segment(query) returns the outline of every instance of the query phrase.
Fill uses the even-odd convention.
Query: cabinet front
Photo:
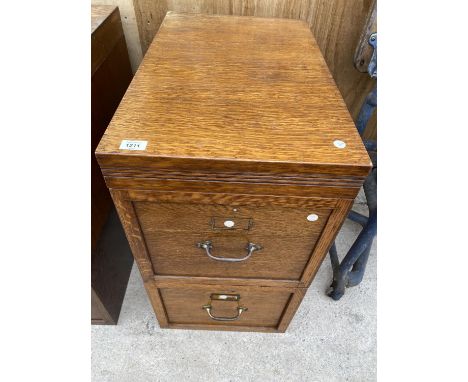
[[[156,275],[167,276],[196,276],[213,277],[299,280],[330,215],[332,209],[319,205],[309,204],[305,207],[286,207],[277,205],[259,206],[252,205],[202,204],[134,201],[133,205],[143,234],[147,250]]]
[[[239,326],[274,328],[278,326],[289,301],[292,296],[292,292],[284,291],[264,292],[257,290],[244,290],[215,286],[205,288],[192,288],[184,287],[180,288],[160,289],[161,298],[166,311],[169,324],[177,324]]]

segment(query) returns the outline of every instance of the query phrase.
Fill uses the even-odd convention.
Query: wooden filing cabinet
[[[241,17],[175,14],[169,11],[96,151],[97,158],[113,199],[161,327],[276,332],[285,331],[346,216],[371,166],[371,162],[313,36],[304,22],[294,20]]]
[[[95,157],[94,152],[101,138],[132,78],[132,73],[118,8],[114,6],[94,5],[91,8],[91,157],[91,288],[91,323],[96,324],[116,324],[120,311],[133,261],[132,255],[122,227],[113,206],[112,200]]]

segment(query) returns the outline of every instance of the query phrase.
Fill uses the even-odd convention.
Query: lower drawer
[[[227,330],[284,332],[293,316],[302,299],[305,289],[288,287],[232,286],[221,285],[189,284],[180,283],[179,285],[159,286],[154,282],[149,282],[146,286],[156,311],[161,327],[194,329]]]

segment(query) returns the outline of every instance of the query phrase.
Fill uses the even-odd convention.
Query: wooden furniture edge
[[[248,332],[273,333],[281,333],[275,327],[255,326],[239,326],[217,325],[190,324],[170,324],[163,329],[174,329],[197,330],[222,331]]]
[[[260,195],[237,193],[192,192],[174,191],[155,191],[131,189],[122,194],[128,201],[153,202],[195,203],[200,204],[223,204],[236,205],[240,206],[244,204],[267,205],[279,205],[287,207],[303,207],[310,206],[326,208],[335,208],[339,199],[333,198],[270,195],[266,194]]]
[[[95,308],[99,309],[99,313],[103,318],[99,319],[95,319],[91,318],[91,324],[94,325],[113,325],[117,324],[117,323],[109,313],[103,304],[101,299],[99,295],[94,289],[91,285],[91,294],[92,304],[94,300]]]
[[[211,182],[172,180],[141,178],[137,179],[127,178],[122,178],[104,177],[108,188],[116,190],[145,190],[150,191],[156,189],[167,192],[173,192],[180,191],[196,193],[240,194],[285,196],[309,198],[342,199],[354,199],[360,190],[361,185],[348,186],[326,185],[317,186],[309,185],[295,185],[263,183],[220,182],[222,181]]]
[[[107,57],[109,53],[116,45],[120,39],[124,39],[126,50],[127,48],[123,32],[123,29],[121,21],[119,8],[116,5],[113,10],[94,31],[91,35],[91,39],[95,41],[91,44],[92,51],[91,58],[92,56],[91,65],[91,77],[96,72]]]
[[[244,160],[227,159],[168,157],[149,155],[139,156],[117,151],[107,151],[100,144],[96,150],[95,154],[104,175],[120,175],[124,173],[128,176],[141,174],[141,170],[155,176],[177,167],[179,173],[187,173],[196,172],[202,169],[209,174],[267,174],[274,175],[280,178],[284,175],[293,175],[297,178],[322,175],[329,178],[344,176],[364,180],[372,167],[371,160],[357,164],[341,163],[328,163],[330,164],[308,162]]]
[[[276,291],[285,291],[285,290],[294,292],[299,287],[299,281],[285,280],[257,279],[233,278],[200,277],[180,276],[154,276],[153,278],[155,285],[159,288],[181,288],[188,287],[196,289],[211,289],[217,286],[235,287],[241,290],[251,290]]]
[[[291,297],[281,317],[277,328],[278,332],[283,333],[285,332],[293,318],[299,307],[308,288],[297,288],[293,295]]]
[[[167,326],[160,328],[167,329],[174,329],[197,330],[222,331],[248,332],[276,333],[282,333],[278,329],[274,327],[256,326],[232,326],[224,325],[190,324],[182,324],[172,323]]]
[[[305,268],[301,278],[300,286],[305,287],[309,287],[313,280],[329,249],[340,230],[344,222],[349,211],[352,207],[354,200],[350,199],[341,199],[337,201],[337,205],[330,216],[318,242],[316,244],[309,260]]]
[[[134,257],[141,274],[144,282],[150,279],[154,276],[153,266],[150,260],[139,222],[136,215],[132,202],[130,202],[126,196],[124,191],[118,191],[110,189],[110,192],[123,227]]]
[[[157,319],[161,328],[168,328],[169,326],[168,316],[163,303],[160,293],[158,288],[153,280],[145,281],[144,285],[148,295]]]

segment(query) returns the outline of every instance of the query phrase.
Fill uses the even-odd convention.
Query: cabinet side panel
[[[154,273],[151,262],[149,258],[146,246],[142,232],[132,204],[126,197],[126,192],[122,191],[111,190],[111,194],[122,224],[124,228],[127,239],[129,242],[132,252],[144,281],[148,280],[154,276]]]
[[[353,204],[353,200],[346,199],[342,199],[337,202],[337,206],[332,213],[318,242],[306,267],[301,279],[303,286],[309,286],[313,280],[329,249],[342,226],[347,215]]]
[[[160,292],[156,285],[156,283],[152,280],[150,280],[146,282],[145,281],[144,285],[155,313],[159,324],[161,328],[165,328],[169,327],[168,317],[162,300]]]
[[[307,291],[307,288],[298,288],[295,292],[291,297],[285,310],[280,320],[277,330],[280,332],[285,332],[301,303],[304,296]]]

